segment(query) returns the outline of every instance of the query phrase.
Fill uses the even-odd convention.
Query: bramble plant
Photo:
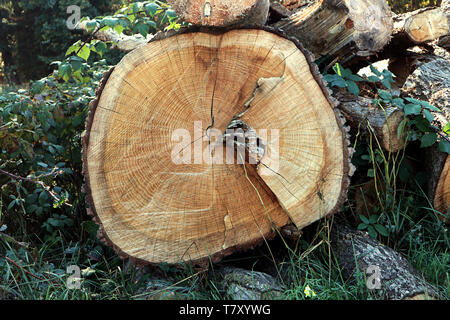
[[[353,74],[349,69],[344,68],[337,62],[333,68],[335,74],[324,74],[324,80],[328,82],[329,87],[345,88],[353,95],[358,96],[360,92],[357,82],[368,82],[377,85],[377,91],[372,104],[382,109],[389,105],[395,106],[404,112],[404,118],[399,125],[397,133],[399,137],[406,135],[409,141],[415,141],[420,140],[422,148],[430,147],[436,143],[438,143],[440,151],[450,154],[450,143],[448,138],[450,130],[450,123],[448,123],[441,129],[432,123],[435,119],[432,112],[441,112],[441,110],[427,102],[408,97],[403,97],[396,95],[392,89],[392,85],[394,82],[394,75],[388,70],[379,71],[372,65],[369,66],[373,74],[367,78],[363,78]]]
[[[78,82],[85,82],[83,75],[92,52],[97,53],[101,58],[108,49],[108,45],[118,45],[112,41],[105,42],[97,39],[92,39],[97,32],[110,30],[114,31],[118,34],[133,35],[139,34],[145,38],[149,34],[153,34],[160,30],[178,30],[184,23],[180,23],[176,14],[167,3],[159,1],[148,1],[144,2],[136,2],[119,10],[113,16],[97,17],[90,20],[86,18],[81,19],[80,23],[86,20],[86,25],[87,31],[93,34],[85,41],[79,40],[69,47],[66,52],[67,59],[62,62],[55,62],[58,66],[59,73],[63,80],[67,81],[71,78]]]
[[[378,234],[379,234],[386,237],[390,235],[388,229],[381,224],[378,223],[379,217],[380,216],[374,215],[370,215],[370,217],[367,217],[363,215],[359,215],[360,218],[362,222],[358,226],[358,230],[367,230],[369,234],[372,238],[377,238]]]

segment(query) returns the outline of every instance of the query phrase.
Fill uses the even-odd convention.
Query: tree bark
[[[450,103],[449,99],[450,95],[450,60],[431,54],[417,56],[410,64],[414,71],[407,77],[401,90],[403,94],[421,100],[426,101],[442,110],[440,113],[433,112],[433,113],[437,121],[442,128],[450,119]]]
[[[425,156],[425,165],[428,173],[427,194],[429,199],[432,203],[440,219],[448,223],[450,222],[448,215],[450,212],[450,177],[449,173],[450,169],[450,158],[448,154],[439,151],[438,146],[432,146]]]
[[[441,5],[441,9],[446,15],[449,26],[450,24],[450,1],[448,0],[442,0]],[[438,42],[438,45],[448,50],[450,49],[450,34],[448,34],[441,37]]]
[[[193,32],[189,30],[139,47],[127,55],[103,81],[96,100],[91,103],[83,143],[83,155],[86,197],[92,214],[100,225],[100,236],[123,257],[130,257],[141,263],[168,263],[217,261],[234,251],[248,249],[276,235],[275,230],[293,221],[299,229],[341,208],[349,183],[350,165],[347,133],[327,89],[310,57],[300,45],[268,30],[238,29],[229,31]],[[247,130],[257,130],[263,156],[255,163],[243,162],[242,152],[233,141],[224,141],[222,134],[234,124],[241,122]],[[183,149],[173,135],[179,129],[194,140],[183,141]]]
[[[342,63],[355,53],[365,56],[381,50],[389,41],[393,30],[392,13],[384,0],[317,0],[304,2],[307,3],[298,7],[292,15],[276,23],[275,27],[283,29],[289,36],[293,36],[300,40],[305,47],[314,54],[316,58],[329,55],[336,56]]]
[[[194,25],[214,27],[245,26],[249,26],[264,25],[267,20],[270,4],[270,0],[242,0],[240,1],[230,0],[168,0],[180,18]]]
[[[383,297],[391,300],[426,299],[433,299],[440,298],[439,290],[425,281],[422,275],[417,272],[402,255],[372,238],[365,232],[354,230],[344,225],[335,222],[332,228],[331,235],[333,252],[341,269],[343,276],[347,279],[356,279],[359,272],[362,272],[365,276],[365,280],[369,287],[377,292]]]
[[[365,130],[373,129],[382,147],[386,150],[392,152],[396,152],[404,148],[406,143],[403,137],[398,138],[397,131],[398,127],[404,116],[404,112],[397,108],[398,107],[389,106],[383,109],[378,106],[373,106],[373,99],[358,96],[340,94],[336,97],[340,102],[339,109],[342,111],[348,122],[352,127],[356,128],[360,127]]]

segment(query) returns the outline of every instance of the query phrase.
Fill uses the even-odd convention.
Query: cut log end
[[[423,43],[435,40],[449,33],[449,25],[446,14],[439,8],[435,8],[437,9],[426,10],[413,15],[406,19],[404,27],[404,30],[411,40],[415,43]]]
[[[240,1],[228,0],[210,0],[206,1],[202,0],[168,0],[181,19],[198,26],[222,27],[239,26],[264,25],[267,20],[270,4],[270,0],[244,0]]]
[[[301,228],[339,209],[346,196],[350,169],[347,137],[327,91],[309,57],[297,44],[276,34],[263,30],[247,29],[211,33],[187,32],[141,46],[125,56],[103,83],[105,88],[98,91],[98,98],[92,103],[83,140],[83,157],[87,199],[105,240],[123,256],[149,263],[168,263],[216,261],[235,251],[248,249],[275,235],[275,229],[293,222]],[[229,145],[221,136],[236,118],[255,130],[263,142],[263,156],[257,164],[249,163],[233,142]],[[230,152],[235,162],[227,163]]]

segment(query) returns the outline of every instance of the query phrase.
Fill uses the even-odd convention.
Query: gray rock
[[[221,288],[231,300],[258,300],[275,299],[281,296],[283,289],[282,287],[275,278],[265,273],[253,271],[227,266],[218,270],[217,273],[221,279],[220,284]]]

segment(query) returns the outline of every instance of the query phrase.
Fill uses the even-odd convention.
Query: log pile
[[[234,252],[251,248],[276,235],[278,231],[292,224],[299,230],[324,217],[339,211],[346,198],[347,191],[354,169],[349,160],[354,150],[349,147],[349,126],[373,129],[385,150],[396,152],[404,148],[407,142],[396,131],[405,114],[393,105],[381,110],[372,105],[373,97],[342,94],[332,97],[314,61],[321,58],[361,67],[378,59],[389,58],[393,69],[402,70],[400,86],[402,95],[417,96],[448,109],[448,72],[443,70],[439,88],[426,86],[432,77],[428,70],[448,68],[449,58],[435,57],[431,47],[445,44],[449,33],[446,0],[441,8],[426,9],[401,16],[394,16],[384,0],[300,0],[269,4],[268,0],[233,1],[229,0],[170,0],[178,15],[194,26],[168,34],[161,33],[151,39],[116,39],[119,49],[129,52],[115,68],[105,75],[95,100],[91,102],[83,144],[83,167],[86,180],[85,190],[90,212],[100,227],[100,237],[123,257],[128,257],[139,263],[204,263],[217,261]],[[429,187],[437,209],[445,212],[448,204],[448,159],[435,174],[437,180]],[[425,57],[407,51],[418,44],[428,51]],[[98,34],[106,39],[115,34]]]

